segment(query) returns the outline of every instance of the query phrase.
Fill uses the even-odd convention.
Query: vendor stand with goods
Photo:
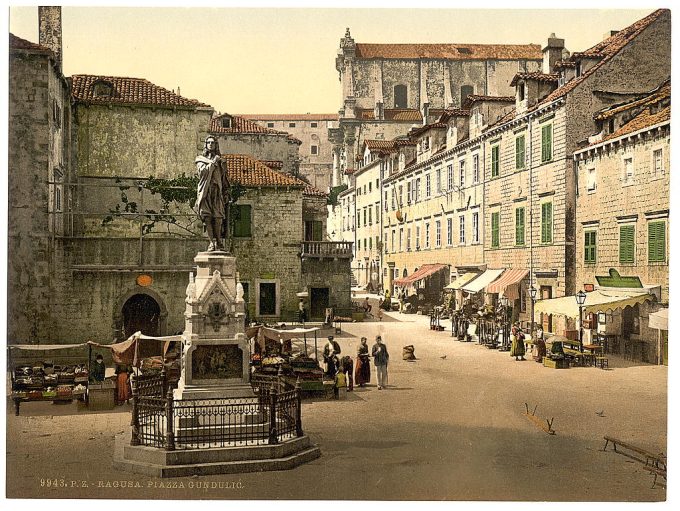
[[[89,376],[87,354],[88,343],[62,345],[8,345],[8,361],[11,373],[11,397],[15,405],[15,414],[19,416],[21,403],[35,401],[70,402],[75,399],[81,401],[85,399]],[[61,363],[54,363],[57,359]]]
[[[318,391],[324,391],[323,372],[318,361],[318,346],[317,333],[320,329],[315,327],[311,328],[278,329],[259,325],[254,325],[246,329],[246,335],[252,340],[251,363],[254,375],[266,375],[275,376],[282,374],[284,380],[293,385],[299,380],[303,391],[311,392]],[[314,333],[314,359],[308,355],[308,336]]]

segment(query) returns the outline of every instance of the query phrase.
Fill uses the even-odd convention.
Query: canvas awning
[[[508,269],[497,279],[487,286],[486,291],[488,293],[494,293],[503,294],[505,290],[509,287],[519,283],[528,273],[527,269],[516,268],[518,269]]]
[[[584,315],[592,313],[604,312],[638,304],[649,300],[653,300],[655,296],[645,291],[631,290],[619,289],[621,290],[596,290],[592,292],[586,293],[586,299],[582,309]],[[534,313],[538,314],[542,313],[560,315],[576,319],[579,317],[579,307],[574,296],[570,296],[564,297],[537,301],[534,306]]]
[[[668,330],[668,308],[665,308],[658,311],[649,314],[649,322],[648,324],[650,328],[654,328],[660,330]]]
[[[488,269],[478,277],[462,287],[464,291],[474,294],[482,290],[492,282],[496,280],[505,270],[503,269]]]
[[[453,282],[443,288],[448,289],[458,290],[463,286],[468,283],[479,275],[481,274],[473,272],[469,272],[460,276]]]
[[[8,345],[8,348],[12,350],[25,351],[47,351],[69,349],[79,348],[87,346],[88,344],[86,341],[85,343],[75,344],[62,344],[50,345],[46,344],[38,345],[39,344],[33,345]]]
[[[412,274],[406,277],[395,279],[393,283],[396,286],[403,287],[414,284],[419,281],[443,269],[448,268],[448,265],[436,263],[437,264],[425,264]]]

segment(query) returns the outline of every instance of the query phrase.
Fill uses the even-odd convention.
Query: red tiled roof
[[[228,177],[230,181],[239,183],[245,187],[271,187],[275,186],[304,188],[306,184],[300,180],[292,176],[287,175],[272,169],[262,162],[247,155],[239,154],[224,154],[223,157],[226,161]]]
[[[470,116],[470,110],[459,109],[445,109],[438,120],[438,122],[447,122],[450,118],[454,117],[463,116]]]
[[[350,168],[346,168],[344,172],[345,175],[351,175],[355,173],[356,171],[356,169]]]
[[[449,126],[443,122],[435,122],[412,130],[408,133],[410,137],[416,137],[432,129],[445,129]]]
[[[96,104],[129,104],[152,105],[171,107],[192,107],[213,108],[208,105],[193,99],[189,99],[154,84],[145,79],[122,77],[87,75],[73,75],[71,79],[72,83],[71,92],[75,101]],[[100,82],[111,87],[111,94],[95,96],[95,86]]]
[[[540,72],[520,72],[515,75],[512,80],[510,84],[511,87],[516,85],[519,80],[531,80],[548,83],[554,83],[558,82],[559,76],[558,74],[547,74]]]
[[[472,95],[468,95],[464,102],[464,107],[470,107],[476,102],[484,101],[497,102],[515,102],[515,96],[494,96]]]
[[[551,102],[564,96],[575,88],[588,77],[610,60],[623,48],[663,14],[670,11],[667,9],[658,9],[646,17],[639,20],[615,34],[585,51],[580,53],[583,56],[592,56],[593,57],[602,55],[605,57],[594,65],[583,74],[558,88],[541,101],[537,106]]]
[[[375,151],[384,154],[396,153],[400,147],[409,146],[414,146],[417,144],[413,141],[408,139],[380,140],[370,139],[364,139],[364,149],[367,148],[371,151]],[[359,155],[356,160],[361,161],[363,157]]]
[[[9,32],[9,49],[12,50],[16,49],[25,50],[34,50],[42,52],[46,52],[53,53],[49,48],[36,43],[31,42],[25,39],[19,37]]]
[[[657,124],[670,120],[670,105],[654,113],[653,114],[650,107],[645,109],[627,123],[609,135],[603,138],[604,141],[613,139],[648,128]]]
[[[259,160],[270,168],[277,170],[283,168],[283,162],[279,160]]]
[[[286,137],[289,141],[297,144],[300,145],[302,144],[302,141],[299,139],[290,134]]]
[[[538,60],[542,59],[541,46],[536,44],[516,45],[462,44],[449,43],[443,44],[377,44],[357,43],[356,48],[356,58],[417,59],[422,58],[452,60]]]
[[[288,120],[293,121],[299,120],[314,121],[324,121],[322,120],[334,121],[338,121],[338,114],[312,114],[308,113],[306,114],[238,114],[239,116],[256,121],[284,121]]]
[[[640,107],[646,105],[653,105],[669,97],[671,92],[670,81],[667,81],[658,88],[642,98],[640,98],[602,110],[593,117],[597,120],[605,120],[623,111],[634,108]]]
[[[242,117],[228,114],[224,114],[213,117],[211,120],[209,133],[223,133],[227,134],[232,133],[257,134],[271,134],[288,136],[288,133],[267,128]],[[224,118],[231,118],[231,127],[227,128],[223,127],[222,122]]]
[[[577,62],[560,60],[561,61],[556,62],[554,66],[556,69],[565,68],[574,68],[576,67],[576,63]]]
[[[308,184],[304,189],[303,191],[303,195],[307,196],[322,197],[328,197],[328,193],[322,191],[318,189],[313,186]]]
[[[384,109],[384,120],[388,121],[403,122],[418,123],[422,122],[422,116],[420,111],[416,109]],[[362,120],[375,120],[374,109],[365,109],[357,108],[356,111],[358,118]]]

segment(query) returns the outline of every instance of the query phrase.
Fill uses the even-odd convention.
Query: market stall
[[[35,401],[70,402],[75,399],[82,400],[86,399],[89,375],[89,364],[88,360],[89,348],[88,343],[62,345],[8,345],[8,361],[11,374],[11,397],[15,405],[15,414],[19,416],[21,403]]]
[[[404,301],[410,305],[405,312],[416,312],[419,310],[425,313],[429,313],[435,305],[440,304],[443,290],[448,283],[449,279],[449,264],[444,264],[437,263],[433,264],[424,264],[412,274],[405,277],[394,279],[393,285],[400,290],[395,291],[395,296],[403,297]]]

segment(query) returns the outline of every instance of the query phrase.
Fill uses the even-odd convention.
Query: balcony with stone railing
[[[352,258],[352,248],[353,242],[342,241],[338,242],[334,241],[303,241],[301,249],[301,258],[317,258],[321,259],[328,258],[332,259],[337,258]]]

